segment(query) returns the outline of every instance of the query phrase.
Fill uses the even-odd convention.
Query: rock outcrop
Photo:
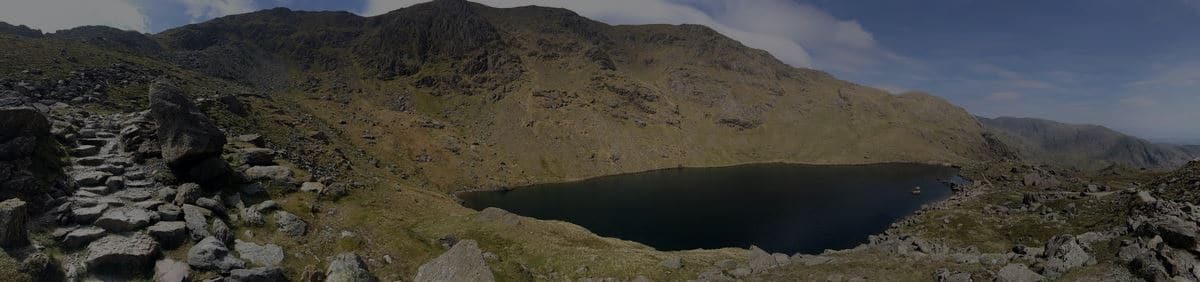
[[[359,256],[353,253],[341,253],[334,257],[329,264],[325,276],[325,281],[330,282],[373,282],[378,280],[368,269],[366,265]],[[446,282],[451,280],[442,280]],[[464,282],[469,280],[460,280]]]
[[[26,223],[29,217],[27,207],[25,202],[19,199],[10,199],[0,202],[0,247],[7,248],[23,246],[29,244]]]
[[[209,163],[211,159],[218,158],[226,141],[225,135],[209,117],[199,110],[193,102],[184,94],[182,89],[169,80],[161,79],[154,82],[150,90],[149,99],[151,119],[158,125],[157,130],[158,141],[161,146],[162,156],[170,167],[178,173],[188,176],[201,176],[192,170],[199,168],[208,170],[221,168],[201,166]],[[214,179],[194,179],[201,182],[210,181]]]
[[[422,282],[427,281],[494,281],[495,277],[488,266],[477,243],[473,240],[461,240],[446,252],[434,259],[420,266],[414,281]]]
[[[60,164],[57,159],[61,153],[57,148],[57,143],[51,135],[51,126],[45,115],[35,109],[27,107],[9,108],[0,107],[0,199],[19,198],[30,204],[29,211],[40,210],[43,203],[50,199],[67,193],[67,191],[44,181],[44,178],[61,173]]]

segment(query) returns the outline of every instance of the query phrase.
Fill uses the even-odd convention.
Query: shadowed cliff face
[[[1066,124],[1042,119],[1001,117],[996,119],[979,118],[986,129],[997,134],[1004,141],[1017,150],[1019,155],[1025,158],[1084,169],[1098,169],[1114,164],[1143,168],[1161,169],[1179,166],[1200,155],[1193,149],[1182,146],[1154,143],[1115,131],[1102,126],[1092,125]]]

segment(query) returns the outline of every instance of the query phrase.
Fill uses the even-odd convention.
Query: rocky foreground
[[[270,232],[290,237],[303,237],[310,227],[305,220],[271,200],[274,194],[299,192],[338,196],[337,186],[296,177],[308,174],[277,162],[273,150],[258,147],[262,141],[258,135],[243,135],[229,138],[170,80],[157,80],[149,90],[149,110],[127,113],[96,113],[50,99],[32,103],[17,101],[9,103],[36,106],[0,108],[0,145],[0,162],[5,178],[3,190],[9,199],[0,203],[0,246],[19,263],[20,274],[33,281],[72,281],[150,279],[157,281],[287,281],[281,268],[286,249],[267,240],[257,242],[235,238],[268,238]],[[475,241],[465,240],[454,245],[447,253],[422,267],[416,281],[490,280],[492,276]],[[342,253],[330,259],[325,271],[309,266],[297,281],[376,281],[361,258],[353,253]],[[461,260],[474,258],[474,269],[460,269]],[[56,162],[39,158],[39,154],[51,154]],[[49,190],[31,189],[42,184],[54,188]],[[49,172],[38,171],[39,166],[53,166]]]

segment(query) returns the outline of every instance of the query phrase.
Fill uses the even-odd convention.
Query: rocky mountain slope
[[[324,123],[349,133],[351,140],[399,173],[418,176],[420,182],[445,190],[488,188],[681,166],[715,166],[770,161],[809,163],[940,162],[964,163],[991,157],[980,127],[965,111],[933,96],[917,93],[896,95],[838,80],[822,72],[789,67],[762,51],[748,48],[703,26],[683,25],[612,26],[586,19],[566,10],[535,7],[497,9],[462,1],[436,1],[369,18],[338,12],[300,12],[277,9],[227,17],[173,29],[153,36],[166,50],[161,59],[219,78],[261,86],[295,100]]]
[[[1155,143],[1115,131],[1102,126],[1059,123],[1043,119],[1000,117],[998,118],[979,118],[985,129],[994,134],[1016,151],[1018,155],[1026,159],[1085,169],[1099,169],[1115,164],[1139,168],[1159,169],[1177,167],[1200,156],[1196,151],[1187,147]]]

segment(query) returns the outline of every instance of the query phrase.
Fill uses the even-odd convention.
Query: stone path
[[[68,280],[146,278],[154,276],[155,267],[173,266],[158,275],[187,276],[189,271],[210,270],[221,274],[241,277],[263,275],[275,277],[280,263],[284,258],[282,249],[275,244],[235,243],[231,227],[240,215],[260,214],[257,219],[247,216],[248,224],[262,225],[261,213],[278,207],[270,202],[249,206],[243,204],[241,193],[226,194],[203,190],[196,184],[168,185],[158,179],[171,179],[171,172],[164,164],[154,140],[154,124],[142,113],[95,115],[69,122],[82,125],[73,130],[58,130],[61,139],[70,141],[65,145],[72,157],[70,165],[64,169],[77,188],[76,192],[54,211],[60,226],[51,234],[63,251],[62,264]],[[164,258],[164,250],[194,244],[186,258]],[[238,258],[234,246],[244,246],[240,253],[246,258]],[[179,261],[187,262],[187,266],[181,267]]]

